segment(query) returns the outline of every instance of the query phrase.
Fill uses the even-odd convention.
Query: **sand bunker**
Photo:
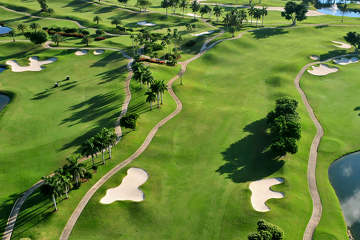
[[[307,70],[310,74],[318,76],[322,76],[327,75],[331,73],[337,72],[338,70],[338,68],[331,68],[327,65],[325,64],[321,64],[318,66],[312,66],[312,70]]]
[[[86,50],[79,50],[75,52],[75,55],[80,56],[85,55],[89,52]]]
[[[147,22],[145,21],[140,21],[142,22],[137,22],[138,25],[145,26],[154,26],[157,24]]]
[[[185,15],[193,17],[200,17],[200,16],[192,13],[189,13],[185,14]]]
[[[193,36],[198,36],[207,35],[212,33],[215,31],[206,31],[208,32],[203,32],[195,34],[190,34]]]
[[[316,61],[320,60],[320,57],[316,55],[311,55],[310,58],[311,60],[315,60]]]
[[[334,59],[333,62],[340,65],[345,65],[353,63],[359,62],[359,59],[355,57],[351,57],[353,58],[346,58]]]
[[[350,49],[352,46],[349,44],[337,41],[331,41],[336,44],[332,44],[336,47],[346,49]]]
[[[283,183],[285,181],[281,178],[272,178],[268,179],[264,179],[256,181],[250,183],[249,188],[250,189],[252,193],[251,198],[251,202],[254,209],[259,212],[265,212],[270,211],[270,208],[265,204],[268,199],[275,198],[283,198],[285,194],[278,192],[277,192],[270,190],[271,186]]]
[[[100,55],[104,53],[104,50],[96,50],[92,52],[94,53],[92,54],[96,55]]]
[[[131,168],[127,170],[127,175],[123,179],[120,185],[115,188],[111,188],[106,191],[106,195],[100,200],[100,203],[105,204],[110,204],[116,201],[124,201],[128,200],[138,202],[144,201],[144,193],[137,188],[142,185],[146,182],[148,178],[148,174],[142,169],[138,168]]]
[[[41,65],[49,64],[54,62],[57,61],[57,58],[49,58],[48,60],[40,61],[39,61],[38,57],[30,57],[29,60],[29,66],[20,66],[16,61],[12,60],[10,60],[6,61],[6,64],[10,66],[12,71],[15,72],[34,71],[40,71],[45,68]]]

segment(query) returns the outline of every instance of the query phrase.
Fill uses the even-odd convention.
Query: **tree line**
[[[61,197],[65,195],[66,199],[69,198],[68,194],[70,190],[81,187],[81,182],[91,178],[92,175],[85,163],[80,162],[81,156],[86,157],[91,157],[92,164],[91,167],[94,170],[98,169],[94,161],[94,159],[100,151],[102,155],[102,163],[105,164],[104,152],[108,151],[109,159],[111,159],[111,150],[117,140],[117,136],[114,129],[102,128],[99,132],[84,142],[81,146],[81,154],[74,154],[66,158],[66,164],[62,167],[58,169],[51,175],[42,177],[44,183],[41,188],[42,193],[49,196],[53,202],[55,210],[56,212],[58,210],[57,205],[57,198]]]

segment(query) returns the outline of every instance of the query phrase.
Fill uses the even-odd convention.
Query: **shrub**
[[[126,30],[126,28],[124,27],[118,26],[115,28],[122,32],[125,32]]]
[[[103,31],[99,29],[96,30],[96,35],[102,35],[103,33]]]
[[[86,179],[91,179],[92,177],[92,173],[90,172],[85,172],[84,177]]]
[[[104,37],[97,37],[96,36],[95,41],[101,41],[107,39]]]
[[[120,125],[127,128],[136,129],[136,120],[138,119],[139,115],[135,113],[129,113],[131,114],[126,114],[125,116],[121,118],[120,123]]]
[[[95,165],[91,167],[93,168],[92,169],[95,171],[99,168]]]
[[[84,35],[89,35],[90,34],[89,31],[85,30],[81,30],[81,33]]]
[[[75,28],[68,28],[64,27],[62,30],[66,33],[76,33],[77,31],[77,29]]]
[[[41,31],[36,31],[38,32],[27,32],[24,34],[26,38],[31,39],[29,40],[35,44],[41,44],[47,41],[47,34],[45,32]]]

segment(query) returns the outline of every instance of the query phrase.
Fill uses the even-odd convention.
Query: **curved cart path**
[[[126,114],[131,98],[130,83],[133,73],[131,69],[131,65],[134,60],[128,56],[125,52],[119,49],[111,48],[81,48],[51,47],[50,46],[51,41],[47,41],[49,42],[44,43],[43,47],[53,49],[78,49],[95,50],[102,49],[121,52],[123,56],[129,60],[127,67],[129,72],[125,82],[125,94],[126,96],[122,108],[121,112],[115,124],[115,131],[118,137],[117,144],[122,136],[122,132],[120,124],[120,119]],[[35,184],[30,188],[23,193],[21,197],[16,200],[8,218],[6,226],[3,235],[2,240],[10,240],[14,229],[17,218],[22,206],[26,200],[35,190],[43,185],[43,180],[41,180]],[[81,159],[80,158],[80,162],[85,161],[89,157],[85,157]]]
[[[307,178],[309,190],[313,203],[313,207],[312,214],[307,225],[303,236],[303,240],[312,240],[314,232],[320,221],[322,214],[322,205],[320,197],[317,186],[316,177],[316,170],[318,147],[321,139],[324,134],[324,131],[312,108],[306,95],[302,89],[300,85],[300,81],[303,75],[308,68],[314,65],[331,61],[338,58],[355,55],[353,54],[344,55],[333,57],[323,61],[319,61],[310,63],[304,66],[297,75],[294,81],[295,86],[300,95],[303,102],[309,115],[315,126],[317,131],[311,144],[308,162]]]

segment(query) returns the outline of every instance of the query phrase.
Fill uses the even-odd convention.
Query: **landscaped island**
[[[356,133],[360,122],[358,97],[359,79],[360,18],[346,16],[348,3],[329,4],[322,2],[265,0],[261,1],[135,0],[28,0],[0,0],[0,184],[0,225],[4,240],[17,239],[140,239],[192,239],[261,240],[265,239],[342,240],[352,235],[356,240],[360,235],[359,219],[356,213],[357,190],[343,187],[350,178],[357,187],[356,163],[349,164],[340,157],[359,150],[360,137]],[[326,15],[326,9],[336,7],[342,14]]]

